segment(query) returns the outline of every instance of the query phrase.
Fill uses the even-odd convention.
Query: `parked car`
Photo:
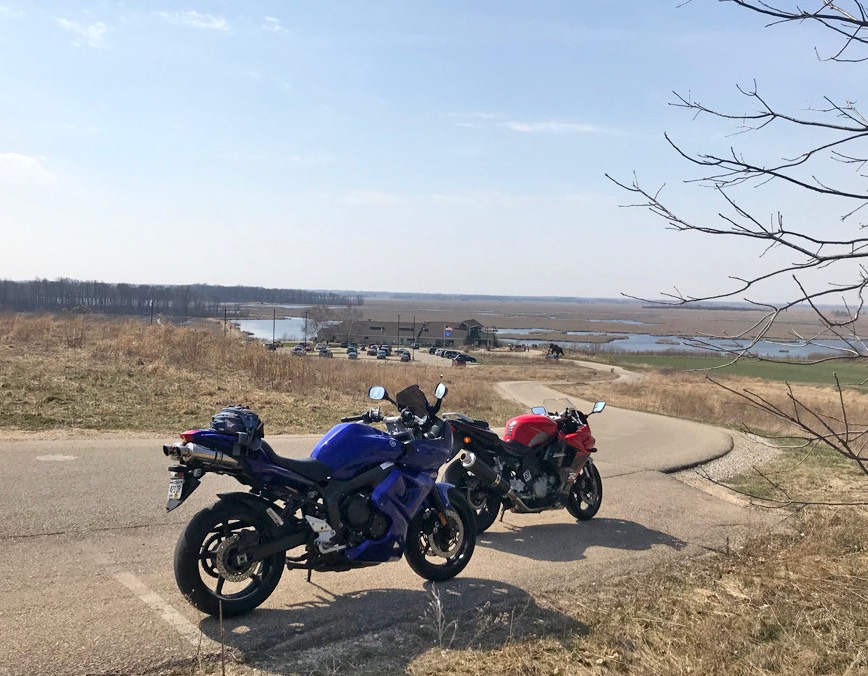
[[[441,348],[437,348],[436,350],[435,348],[434,355],[437,356],[443,356],[443,352],[445,351]]]
[[[291,354],[293,355],[300,356],[304,356],[306,353],[305,348],[302,346],[297,346],[293,348],[292,347]]]
[[[411,356],[409,352],[403,351],[400,355],[400,361],[403,362],[410,362],[411,360]]]
[[[437,348],[434,347],[434,346],[430,346],[428,350],[429,354],[435,354]]]
[[[340,347],[343,349],[345,349],[349,347],[349,345],[347,341],[343,341],[340,343]]]
[[[392,352],[392,350],[391,346],[383,344],[381,347],[382,350],[385,351],[387,356],[391,356]]]
[[[378,350],[375,346],[371,346],[366,351],[367,355],[372,356],[376,356],[378,352]]]
[[[475,357],[462,353],[460,353],[452,359],[459,359],[466,362],[471,363],[476,363],[477,359]]]
[[[452,359],[460,353],[456,350],[447,350],[443,352],[442,352],[441,356],[448,359]]]
[[[329,358],[333,357],[333,353],[328,349],[324,348],[319,350],[319,356],[322,357]]]
[[[410,344],[410,348],[413,349],[419,349],[420,345],[416,342],[414,342]]]
[[[347,354],[348,359],[354,360],[353,359],[358,359],[358,353],[355,351],[348,351]]]
[[[320,342],[316,344],[315,349],[318,351],[320,351],[327,348],[328,347],[327,343],[323,342]]]
[[[382,349],[381,349],[376,352],[376,358],[379,360],[384,360],[386,359],[387,355],[386,351]]]

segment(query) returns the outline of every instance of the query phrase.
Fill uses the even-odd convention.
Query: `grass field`
[[[720,375],[752,378],[771,381],[782,381],[823,385],[834,385],[836,374],[842,385],[864,389],[868,380],[868,363],[864,360],[836,360],[813,364],[806,363],[798,364],[777,363],[753,359],[743,359],[733,364],[728,363],[732,360],[716,357],[649,355],[620,355],[605,358],[607,362],[630,368],[651,367],[658,370],[671,369],[682,371],[703,371],[713,377]]]

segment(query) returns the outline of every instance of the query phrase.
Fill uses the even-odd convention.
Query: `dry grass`
[[[868,674],[868,511],[803,511],[782,532],[751,541],[740,552],[681,562],[639,577],[623,579],[592,592],[568,590],[537,599],[539,604],[582,623],[582,630],[563,634],[563,623],[533,628],[522,637],[492,649],[468,647],[458,650],[431,649],[411,663],[408,672],[419,675],[514,674],[524,676],[551,674],[754,674]]]
[[[450,387],[446,409],[463,411],[498,422],[524,410],[492,393],[497,380],[524,379],[535,377],[528,365],[445,370],[440,367],[332,359],[299,358],[266,350],[261,343],[244,343],[235,335],[224,335],[217,324],[178,327],[167,323],[155,324],[89,316],[62,317],[0,314],[0,403],[6,413],[0,421],[0,428],[9,431],[105,430],[171,433],[205,424],[217,409],[236,402],[252,406],[266,422],[267,433],[314,433],[327,431],[341,416],[362,412],[371,405],[366,395],[369,386],[381,383],[393,393],[417,381],[429,394],[442,378]],[[576,369],[540,367],[539,376],[549,379],[580,376]]]

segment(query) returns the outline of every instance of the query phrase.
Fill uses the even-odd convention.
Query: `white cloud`
[[[614,130],[610,130],[594,125],[557,121],[524,122],[514,121],[499,123],[499,126],[516,132],[525,133],[580,133],[587,134],[614,133]]]
[[[264,23],[262,24],[261,29],[268,32],[276,33],[280,33],[287,32],[286,29],[281,26],[280,22],[277,18],[269,16],[264,17]]]
[[[229,30],[229,25],[225,17],[208,14],[202,14],[194,10],[186,11],[164,12],[158,13],[161,18],[168,23],[175,25],[183,25],[201,29],[225,31]]]
[[[29,156],[17,153],[10,152],[8,153],[0,153],[0,184],[33,185],[44,185],[54,183],[56,179],[55,175],[44,165],[44,158],[35,156]]]
[[[108,28],[103,22],[98,22],[91,24],[84,24],[59,17],[56,17],[56,22],[64,29],[74,34],[76,37],[72,42],[73,46],[80,47],[85,44],[90,47],[97,48],[104,47],[104,39]]]
[[[344,201],[352,204],[367,205],[391,205],[398,202],[397,197],[388,193],[377,191],[368,191],[352,190],[344,196]]]

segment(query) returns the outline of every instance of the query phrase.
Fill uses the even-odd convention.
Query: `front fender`
[[[435,507],[450,507],[450,502],[448,496],[448,491],[455,487],[453,483],[440,482],[435,483],[435,490],[431,492],[431,497],[434,501]]]

